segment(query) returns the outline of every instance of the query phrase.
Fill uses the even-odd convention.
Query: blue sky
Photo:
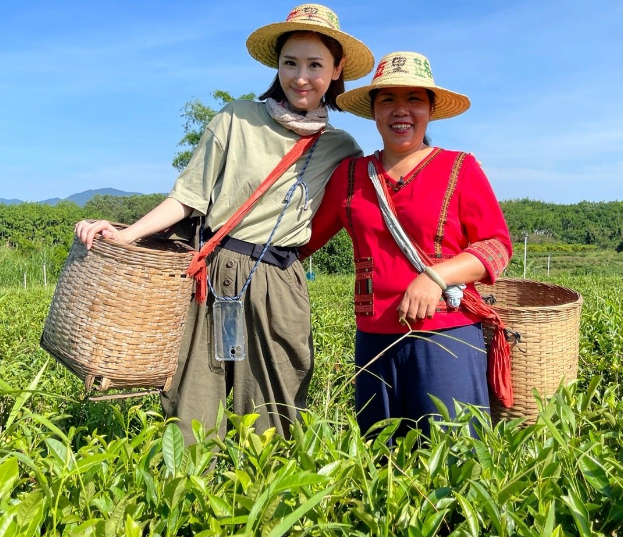
[[[4,0],[0,22],[0,198],[36,201],[104,187],[144,193],[169,192],[178,172],[170,165],[183,133],[182,107],[195,98],[216,107],[210,93],[218,88],[237,96],[248,92],[262,93],[272,80],[275,72],[250,58],[244,40],[258,26],[282,20],[298,2],[269,2],[193,0]],[[430,123],[429,131],[434,145],[473,152],[482,164],[500,200],[527,198],[557,203],[623,200],[623,5],[622,1],[440,0],[433,2],[358,0],[332,0],[325,3],[338,13],[342,28],[367,43],[377,59],[388,52],[412,49],[429,57],[436,84],[469,95],[473,107],[460,117]],[[331,123],[352,133],[367,154],[381,145],[374,123],[345,113],[331,113]],[[370,75],[347,85],[347,89],[369,82]]]

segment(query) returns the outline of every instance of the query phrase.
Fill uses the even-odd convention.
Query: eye
[[[318,62],[312,62],[310,65],[310,67],[316,69],[320,69],[322,68],[322,64]]]

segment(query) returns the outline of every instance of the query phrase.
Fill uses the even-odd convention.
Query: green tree
[[[185,118],[184,131],[184,135],[177,145],[186,148],[176,154],[173,160],[172,164],[178,171],[182,171],[187,165],[195,148],[208,124],[218,111],[207,105],[205,105],[198,99],[186,103],[183,107],[181,117]],[[219,103],[221,107],[234,100],[251,100],[255,99],[255,94],[251,93],[245,94],[235,98],[227,92],[222,90],[216,90],[210,94]]]
[[[147,195],[120,196],[104,195],[96,195],[85,204],[84,210],[88,218],[97,219],[105,219],[114,222],[129,224],[134,222],[146,214],[164,200],[166,196],[163,194],[151,194]]]
[[[346,230],[342,229],[322,248],[313,254],[312,259],[312,266],[315,266],[319,272],[330,274],[354,274],[353,251],[352,243]]]
[[[25,203],[14,205],[0,205],[0,241],[10,247],[26,251],[30,251],[42,246],[64,246],[70,244],[73,237],[73,231],[75,222],[83,218],[85,213],[81,207],[71,201],[61,201],[55,206],[38,203]]]
[[[585,201],[571,205],[561,205],[526,199],[502,201],[500,204],[506,219],[513,241],[518,242],[523,240],[523,233],[528,232],[531,243],[550,240],[570,244],[594,245],[603,249],[616,249],[623,239],[623,201],[605,202],[589,202]]]

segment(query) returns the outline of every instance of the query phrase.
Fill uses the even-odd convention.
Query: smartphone
[[[239,361],[245,359],[245,345],[244,334],[245,330],[244,309],[242,301],[238,300],[227,300],[217,299],[213,305],[214,336],[215,348],[215,358],[220,361]]]

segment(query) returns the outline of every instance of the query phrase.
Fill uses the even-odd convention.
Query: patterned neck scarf
[[[287,101],[283,104],[271,98],[267,98],[266,103],[267,111],[272,118],[286,128],[302,136],[307,136],[315,133],[326,127],[328,120],[328,113],[326,107],[323,105],[316,109],[308,112],[304,115],[291,111],[288,107]]]

